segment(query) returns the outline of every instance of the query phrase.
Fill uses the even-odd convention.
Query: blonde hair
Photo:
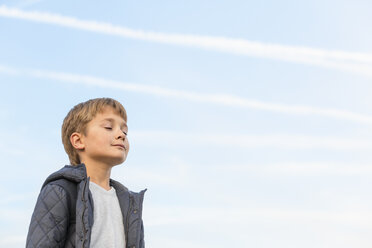
[[[71,165],[77,165],[81,163],[79,156],[76,150],[72,145],[70,139],[72,133],[77,132],[86,135],[87,128],[87,124],[99,113],[103,111],[104,107],[108,106],[113,108],[116,113],[119,114],[127,123],[127,114],[125,109],[121,103],[111,98],[95,98],[78,104],[73,107],[68,113],[63,122],[61,135],[64,148],[69,158]]]

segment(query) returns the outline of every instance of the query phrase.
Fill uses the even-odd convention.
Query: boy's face
[[[118,165],[124,162],[127,156],[129,149],[129,144],[125,133],[129,131],[126,123],[122,117],[116,113],[114,111],[112,107],[104,107],[102,112],[96,114],[96,115],[87,125],[87,129],[86,136],[82,135],[82,141],[84,148],[79,155],[82,162],[92,161],[102,162],[110,166]]]

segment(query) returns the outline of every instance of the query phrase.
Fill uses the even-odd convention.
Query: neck
[[[111,189],[109,182],[112,167],[107,165],[107,164],[95,161],[82,161],[85,165],[86,166],[87,176],[90,177],[90,181],[91,181],[102,187],[107,190]]]

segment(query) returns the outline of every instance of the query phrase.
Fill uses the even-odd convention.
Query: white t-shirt
[[[92,194],[94,205],[94,221],[92,229],[90,247],[95,248],[124,248],[126,244],[125,243],[125,236],[122,212],[119,203],[115,190],[112,186],[108,191],[102,187],[90,181],[90,190]]]

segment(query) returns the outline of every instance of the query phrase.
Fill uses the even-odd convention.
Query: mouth
[[[114,145],[114,146],[122,148],[122,149],[126,150],[126,147],[124,145],[118,144],[119,145]]]

